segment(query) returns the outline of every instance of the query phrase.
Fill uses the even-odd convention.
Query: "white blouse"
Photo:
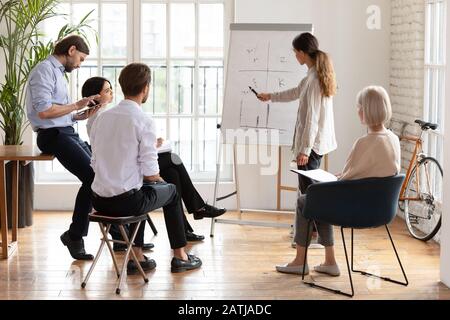
[[[271,94],[271,98],[272,102],[289,102],[299,99],[299,105],[292,147],[293,154],[296,158],[300,153],[309,156],[312,150],[319,155],[324,155],[336,149],[337,145],[334,127],[333,101],[332,97],[323,97],[321,90],[319,80],[315,67],[309,69],[307,76],[299,83],[298,87],[285,91]]]

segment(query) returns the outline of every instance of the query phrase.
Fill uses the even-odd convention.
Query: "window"
[[[446,9],[447,1],[443,0],[426,0],[426,15],[425,19],[426,23],[425,48],[425,73],[424,116],[425,120],[439,124],[438,130],[427,134],[426,141],[426,152],[431,156],[435,157],[441,164],[443,163],[444,123],[444,105],[446,57]],[[442,191],[442,186],[435,186],[438,190]],[[439,192],[436,194],[443,194]]]
[[[201,181],[213,181],[215,174],[216,154],[218,131],[215,126],[221,120],[224,74],[225,27],[230,21],[229,9],[226,0],[96,0],[73,0],[61,2],[60,9],[74,22],[78,21],[91,10],[95,10],[91,16],[93,20],[91,26],[99,33],[99,41],[97,46],[95,39],[90,39],[91,53],[80,69],[69,75],[71,97],[73,101],[80,98],[81,87],[85,80],[92,76],[100,75],[110,80],[113,86],[115,103],[123,98],[117,79],[122,67],[133,61],[141,61],[149,65],[152,70],[151,96],[144,106],[144,111],[152,116],[158,128],[158,135],[172,142],[173,151],[179,154],[194,180]],[[52,163],[41,163],[37,165],[37,180],[41,182],[46,181],[77,181],[75,177],[66,171],[57,160]],[[44,32],[54,38],[59,27],[66,23],[63,19],[56,19],[44,27]],[[75,125],[82,139],[88,140],[84,121]],[[227,169],[224,176],[231,179],[231,169]]]

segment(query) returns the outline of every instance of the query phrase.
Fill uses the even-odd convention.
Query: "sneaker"
[[[322,264],[318,266],[313,267],[315,272],[327,274],[335,277],[340,276],[340,271],[338,265],[333,265],[327,266]]]

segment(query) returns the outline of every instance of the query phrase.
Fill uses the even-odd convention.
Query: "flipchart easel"
[[[261,109],[259,105],[253,103],[254,97],[250,98],[241,90],[249,85],[266,90],[280,90],[297,85],[306,74],[306,70],[301,68],[292,53],[290,44],[293,38],[303,32],[313,32],[313,24],[230,24],[230,46],[228,51],[227,72],[227,80],[225,84],[224,107],[221,125],[216,126],[220,131],[214,193],[214,205],[219,201],[235,196],[239,218],[235,220],[214,218],[211,223],[211,236],[213,236],[215,223],[222,223],[268,227],[282,227],[291,228],[292,224],[244,220],[241,215],[245,212],[253,212],[292,215],[293,211],[281,211],[281,191],[296,191],[297,188],[281,185],[282,165],[282,146],[287,146],[292,140],[292,135],[289,130],[279,130],[277,181],[276,188],[277,199],[276,210],[245,209],[241,207],[241,195],[239,185],[239,174],[237,158],[236,142],[225,141],[224,130],[229,129],[234,130],[239,128],[261,130],[283,128],[285,123],[290,122],[297,116],[297,108],[284,109],[289,111],[281,112],[272,106],[267,105],[267,109]],[[217,196],[219,187],[223,146],[227,143],[233,147],[233,168],[235,191],[222,197]]]
[[[281,210],[281,191],[292,191],[296,192],[299,188],[282,185],[282,145],[278,146],[278,158],[277,181],[276,187],[277,197],[277,210],[267,210],[242,208],[240,194],[237,155],[237,144],[233,143],[232,145],[233,151],[233,170],[235,191],[224,196],[218,197],[217,195],[220,182],[220,177],[223,145],[222,134],[220,134],[218,156],[216,164],[216,173],[214,191],[214,197],[213,206],[216,206],[217,201],[224,200],[233,196],[236,196],[236,209],[238,213],[238,219],[229,219],[215,218],[211,219],[211,223],[210,236],[213,237],[216,223],[243,225],[247,225],[263,227],[288,228],[292,228],[294,224],[249,220],[242,219],[242,214],[246,212],[251,213],[285,214],[291,215],[295,213],[294,211]],[[324,169],[328,172],[328,155],[324,155]],[[216,125],[219,130],[221,125]]]

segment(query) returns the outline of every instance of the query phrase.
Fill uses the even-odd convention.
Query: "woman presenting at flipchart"
[[[258,99],[262,101],[287,102],[299,99],[299,105],[292,148],[299,170],[311,170],[319,168],[323,156],[337,148],[334,129],[333,108],[333,102],[332,98],[336,92],[336,80],[333,65],[328,54],[320,50],[318,40],[311,33],[304,33],[297,36],[292,43],[297,61],[302,65],[307,65],[308,69],[307,75],[298,86],[286,91],[274,93],[258,93]],[[311,179],[299,175],[299,190],[303,195],[306,191],[307,187],[312,183]]]
[[[297,61],[302,65],[307,65],[308,69],[307,75],[298,86],[286,91],[274,93],[262,93],[257,96],[260,101],[287,102],[299,99],[299,105],[293,140],[292,150],[299,170],[312,170],[320,167],[322,157],[337,148],[334,128],[333,105],[332,97],[336,94],[337,86],[333,64],[328,54],[320,50],[318,40],[311,33],[304,33],[297,36],[292,43]],[[309,178],[299,175],[299,192],[298,197],[305,193],[308,186],[313,183]],[[317,235],[315,225],[312,236],[315,242]]]

